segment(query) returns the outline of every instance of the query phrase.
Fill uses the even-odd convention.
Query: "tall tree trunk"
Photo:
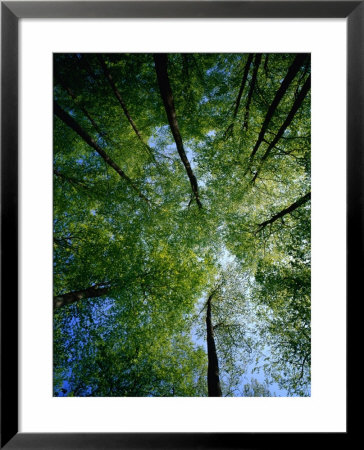
[[[253,158],[264,138],[265,133],[278,105],[286,92],[291,83],[301,67],[307,57],[307,54],[298,54],[295,58],[279,88],[276,93],[274,98],[268,110],[265,118],[257,141],[254,147],[250,156],[251,160]]]
[[[170,126],[177,148],[177,150],[184,165],[191,184],[192,190],[199,208],[202,208],[202,204],[199,197],[198,184],[184,149],[183,143],[178,124],[175,109],[173,96],[168,76],[167,67],[167,54],[155,54],[154,57],[156,71],[161,95],[167,115]]]
[[[55,115],[61,119],[64,123],[72,129],[91,147],[95,149],[108,165],[114,169],[118,173],[120,177],[127,181],[131,186],[138,194],[140,198],[149,203],[149,199],[144,196],[133,182],[125,173],[108,155],[87,133],[77,122],[54,101],[54,111]]]
[[[233,115],[234,120],[235,119],[237,115],[242,95],[244,90],[248,75],[251,64],[253,60],[253,54],[249,54],[248,59],[246,63],[242,80],[239,92],[235,103],[235,107]]]
[[[207,377],[208,385],[208,397],[222,397],[221,386],[220,384],[218,358],[217,355],[213,329],[211,315],[211,305],[213,294],[211,294],[208,299],[207,304],[206,324],[207,328],[207,339],[208,361],[208,373]]]
[[[269,155],[271,151],[276,145],[283,135],[286,129],[287,129],[294,118],[298,110],[302,104],[310,88],[311,84],[311,76],[309,76],[304,84],[291,109],[286,119],[278,131],[276,135],[269,145],[261,159],[259,166],[251,182],[254,183],[261,169],[262,164],[266,160]]]
[[[109,292],[111,286],[100,285],[96,285],[82,290],[70,292],[56,296],[54,296],[53,301],[53,306],[55,310],[62,307],[79,301],[86,298],[92,298],[104,296]]]

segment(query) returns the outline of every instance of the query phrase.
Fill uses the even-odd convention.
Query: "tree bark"
[[[258,225],[258,232],[262,231],[266,226],[273,223],[279,219],[292,212],[304,204],[308,202],[311,198],[311,192],[309,192],[288,207],[276,214],[268,220]]]
[[[252,181],[254,183],[261,169],[261,165],[267,158],[272,149],[274,148],[283,135],[283,134],[288,127],[292,121],[295,115],[302,104],[310,88],[311,84],[311,76],[309,76],[306,81],[295,101],[286,119],[273,140],[269,145],[262,158],[260,165],[255,174]]]
[[[173,96],[168,76],[167,67],[167,54],[155,54],[154,57],[155,65],[159,87],[169,123],[177,148],[180,157],[185,167],[185,169],[189,178],[193,193],[197,204],[199,208],[202,208],[202,204],[200,200],[197,180],[193,172],[184,149],[183,143],[178,124],[175,109]]]
[[[255,86],[256,83],[258,70],[261,62],[262,55],[260,54],[256,54],[254,64],[254,69],[251,83],[247,101],[245,114],[244,116],[243,129],[247,130],[248,128],[249,113],[250,105]]]
[[[207,377],[208,385],[208,397],[222,397],[221,386],[220,384],[218,358],[217,355],[211,316],[211,305],[213,294],[211,294],[208,299],[207,304],[206,324],[207,328],[207,339],[208,361],[208,373]]]
[[[53,306],[55,310],[62,307],[79,301],[86,298],[92,298],[104,296],[109,292],[111,286],[97,285],[82,290],[70,292],[56,296],[54,296],[53,301]]]
[[[131,186],[138,194],[140,198],[149,203],[149,199],[144,196],[133,182],[123,171],[107,154],[87,133],[73,118],[58,105],[56,101],[54,101],[54,111],[55,115],[59,117],[64,123],[72,129],[91,147],[95,149],[108,165],[114,169],[118,173],[120,177],[127,181]]]
[[[279,88],[269,108],[265,118],[257,141],[254,147],[250,156],[251,160],[253,158],[264,138],[264,136],[270,121],[272,118],[278,105],[286,92],[291,83],[301,67],[307,57],[307,54],[298,54],[295,58]]]

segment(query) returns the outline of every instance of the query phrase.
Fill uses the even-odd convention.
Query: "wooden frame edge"
[[[363,245],[362,239],[364,202],[363,176],[364,170],[363,146],[364,142],[364,33],[364,1],[290,1],[182,2],[139,1],[127,2],[1,2],[1,206],[1,412],[1,435],[0,448],[68,449],[77,448],[97,449],[104,448],[178,448],[259,448],[265,440],[270,440],[283,433],[96,433],[18,433],[18,238],[18,19],[25,18],[135,17],[164,18],[227,18],[232,17],[263,18],[347,18],[348,73],[347,120],[347,300],[359,291],[359,284],[363,271],[362,255]],[[286,445],[290,447],[297,444],[298,433],[285,433]],[[338,443],[349,434],[348,433],[330,433]],[[309,433],[299,433],[300,445],[308,443]],[[324,439],[327,444],[327,433],[315,433],[315,441],[319,442]]]

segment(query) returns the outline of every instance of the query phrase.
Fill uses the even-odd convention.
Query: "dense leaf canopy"
[[[310,395],[310,57],[302,54],[54,54],[54,395],[86,396],[211,396],[207,375],[214,352],[223,396],[271,396],[267,382],[288,395]],[[261,383],[250,375],[260,373]]]

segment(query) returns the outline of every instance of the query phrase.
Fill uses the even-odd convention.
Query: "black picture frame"
[[[348,78],[347,95],[347,312],[350,299],[358,292],[363,267],[362,260],[363,201],[364,195],[363,183],[364,103],[364,1],[237,1],[91,1],[54,2],[40,1],[9,1],[1,2],[1,227],[1,444],[1,448],[18,449],[117,449],[150,449],[255,448],[270,448],[272,444],[290,448],[305,445],[312,439],[311,433],[286,433],[283,440],[281,433],[18,433],[18,427],[18,263],[18,59],[18,20],[22,18],[249,18],[347,18],[347,72]],[[347,445],[350,426],[348,410],[347,419],[347,432],[341,433],[315,433],[314,442],[327,444],[329,437],[342,447]]]

